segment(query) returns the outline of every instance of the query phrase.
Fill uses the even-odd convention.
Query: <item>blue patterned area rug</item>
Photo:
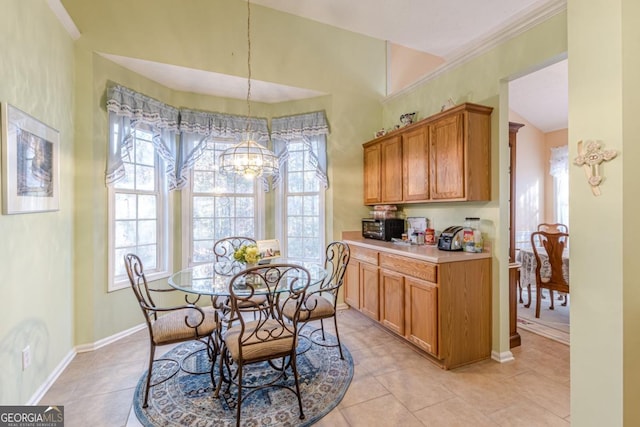
[[[353,377],[353,360],[347,349],[343,346],[344,360],[341,360],[337,347],[325,347],[310,344],[308,340],[302,339],[299,346],[298,369],[305,419],[300,420],[296,395],[288,390],[275,387],[263,389],[252,394],[242,405],[241,425],[252,426],[308,426],[316,422],[332,410],[342,399]],[[204,374],[191,374],[180,370],[174,377],[150,389],[148,408],[141,408],[147,372],[139,380],[134,396],[134,411],[141,424],[147,427],[195,426],[199,427],[235,425],[236,409],[230,408],[223,397],[215,398],[209,372],[211,365],[205,351],[198,351],[205,346],[198,342],[189,342],[177,346],[163,356],[180,361],[188,359],[185,365],[192,372],[204,372]],[[262,382],[268,369],[259,363],[245,368],[245,380],[250,381],[259,377]],[[170,374],[176,363],[155,361],[153,380],[158,376]],[[290,374],[288,379],[293,387],[293,378]],[[326,338],[336,340],[331,335]],[[217,366],[215,374],[217,380]]]

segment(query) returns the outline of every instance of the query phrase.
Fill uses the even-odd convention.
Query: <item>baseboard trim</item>
[[[97,341],[95,343],[76,346],[70,351],[47,378],[43,384],[38,389],[31,398],[27,401],[26,405],[37,405],[38,403],[51,387],[77,354],[96,350],[106,345],[110,344],[139,331],[145,328],[146,324],[142,323],[126,330]]]
[[[71,362],[76,355],[76,352],[73,348],[63,359],[45,381],[38,389],[34,394],[26,403],[26,405],[36,405],[42,398],[57,379]]]
[[[492,351],[491,356],[492,359],[500,363],[504,363],[514,361],[515,359],[511,351],[507,351],[503,352]]]
[[[146,324],[142,323],[126,330],[120,332],[113,335],[97,341],[93,343],[80,345],[75,347],[76,353],[82,353],[96,350],[130,335],[139,331],[145,328]]]

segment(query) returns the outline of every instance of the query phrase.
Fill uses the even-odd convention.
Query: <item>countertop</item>
[[[347,244],[351,244],[371,249],[413,258],[434,263],[447,263],[490,258],[493,256],[487,248],[481,253],[471,253],[460,251],[447,251],[439,250],[437,246],[419,245],[400,245],[389,242],[363,238],[359,232],[343,232],[343,239]]]

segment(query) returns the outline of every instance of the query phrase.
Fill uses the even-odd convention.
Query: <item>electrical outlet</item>
[[[25,370],[30,366],[31,362],[31,356],[30,347],[28,344],[22,351],[22,369]]]

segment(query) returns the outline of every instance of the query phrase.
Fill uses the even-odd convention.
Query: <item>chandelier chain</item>
[[[251,23],[251,15],[250,0],[247,0],[247,44],[248,48],[247,53],[247,67],[248,71],[247,92],[247,110],[248,114],[247,119],[247,131],[251,130],[250,129],[251,109],[250,101],[251,91],[251,33],[250,29]]]

